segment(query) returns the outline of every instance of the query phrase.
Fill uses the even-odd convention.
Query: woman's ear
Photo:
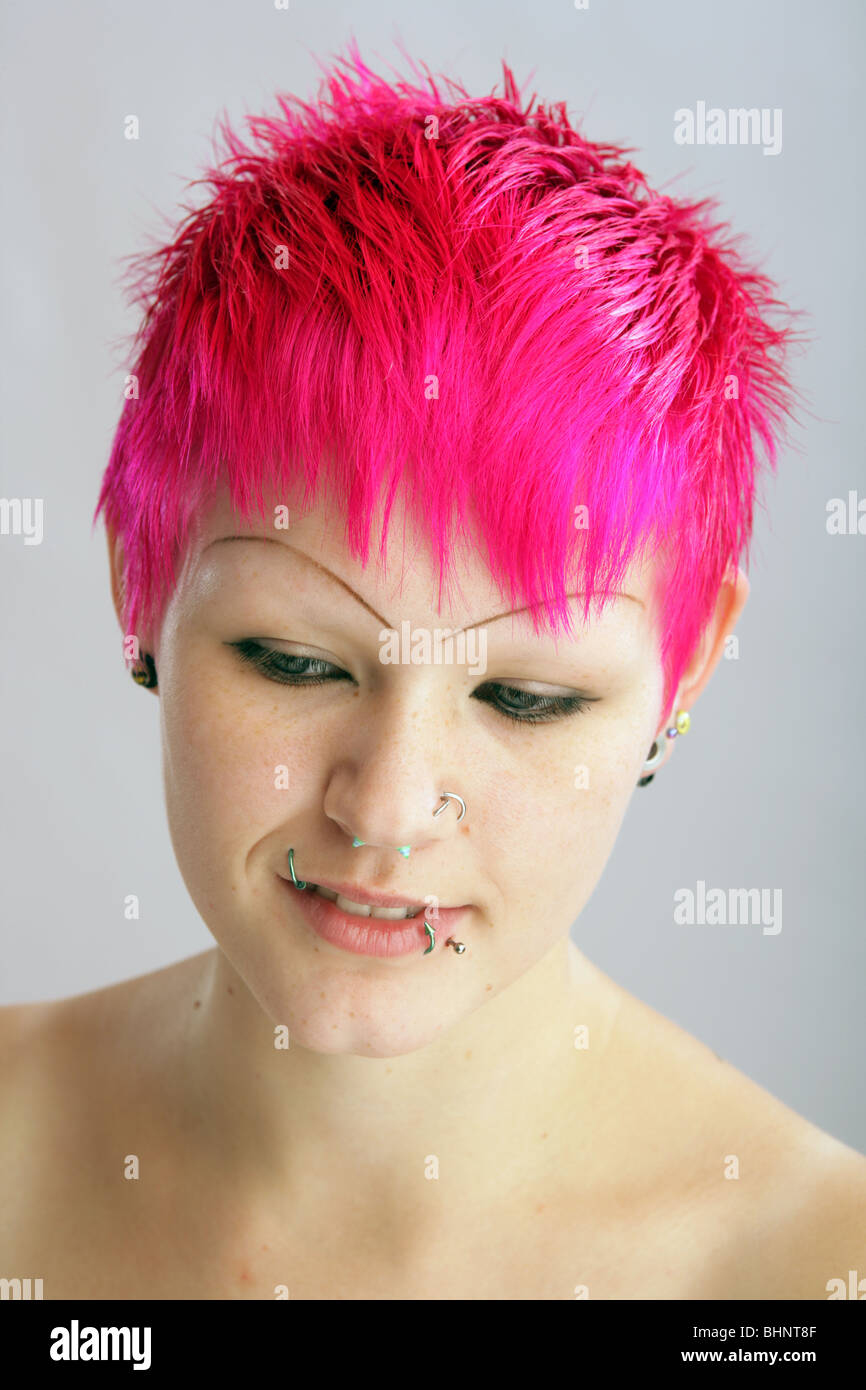
[[[675,708],[690,710],[704,689],[723,654],[726,640],[733,631],[749,596],[750,588],[748,578],[742,570],[738,568],[720,586],[713,614],[689,663],[680,680]]]
[[[106,522],[106,529],[112,599],[116,615],[123,634],[123,647],[124,657],[130,670],[142,672],[147,665],[146,657],[154,658],[150,636],[144,633],[132,634],[126,633],[125,622],[126,595],[124,554],[122,542],[111,525]],[[148,668],[146,673],[151,679],[138,682],[156,691],[155,666],[152,671]],[[130,640],[137,637],[137,642]]]

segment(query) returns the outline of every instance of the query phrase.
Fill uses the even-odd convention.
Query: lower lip
[[[424,927],[424,913],[404,921],[357,917],[344,912],[334,903],[312,890],[299,890],[288,880],[282,880],[315,933],[328,942],[351,953],[376,957],[398,957],[424,953],[429,945],[429,937]],[[444,947],[468,909],[464,907],[440,908],[436,918],[429,919],[437,937],[434,951]]]

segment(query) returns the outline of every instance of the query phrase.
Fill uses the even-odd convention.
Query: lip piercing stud
[[[423,954],[428,954],[433,951],[435,944],[435,929],[425,918],[424,923],[424,927],[429,940],[429,944],[425,949]],[[457,955],[465,953],[466,947],[464,943],[455,941],[453,938],[448,938],[445,944],[452,947]]]
[[[294,868],[294,851],[292,847],[288,851],[289,866],[293,885],[302,891],[309,886],[307,882],[298,880]],[[424,919],[424,926],[429,942],[423,953],[428,954],[432,952],[435,946],[435,928]],[[452,947],[457,955],[463,954],[466,949],[465,944],[449,938],[445,944]]]

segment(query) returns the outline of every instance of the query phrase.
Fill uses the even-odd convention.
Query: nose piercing
[[[466,813],[466,804],[463,798],[455,793],[441,793],[439,798],[443,804],[431,813],[435,817],[439,816],[446,808],[450,799],[460,803],[460,812],[457,818],[458,822],[463,819]],[[424,927],[429,943],[423,952],[424,955],[429,954],[435,949],[435,928],[424,918]],[[290,869],[294,885],[300,889],[307,888],[307,883],[297,880],[294,869],[293,860],[294,849],[289,849],[288,853]],[[448,938],[445,944],[452,947],[456,954],[461,955],[467,950],[464,943],[456,941],[452,938]],[[398,851],[404,858],[408,858],[411,846],[399,846]],[[366,843],[357,837],[353,837],[352,847],[360,847]]]
[[[439,816],[447,807],[449,800],[453,799],[460,803],[460,812],[457,818],[458,823],[463,819],[466,813],[466,804],[463,798],[455,793],[443,793],[439,795],[442,803],[432,814],[434,818]],[[411,847],[407,846],[397,847],[398,851],[403,857],[408,858]],[[367,843],[354,836],[353,847],[359,847]]]
[[[462,820],[466,813],[466,804],[462,797],[455,793],[441,793],[440,798],[443,804],[431,814],[435,817],[439,815],[447,808],[449,800],[454,800],[460,803],[460,811],[457,820]],[[428,944],[423,952],[424,955],[430,954],[435,948],[435,928],[424,918],[424,927],[428,940]],[[306,882],[299,881],[295,874],[293,860],[294,850],[289,848],[288,854],[290,870],[294,885],[301,890],[308,886]],[[449,937],[444,943],[452,948],[460,956],[466,952],[466,945]],[[411,846],[396,847],[403,857],[408,858]],[[357,837],[353,837],[352,847],[360,847],[366,843]]]
[[[411,846],[405,846],[403,847],[397,847],[399,852],[405,857],[408,858]],[[353,847],[358,847],[363,845],[366,843],[356,837],[353,840]]]

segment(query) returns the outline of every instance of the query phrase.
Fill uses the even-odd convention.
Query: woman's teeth
[[[314,885],[314,891],[328,900],[335,903],[342,911],[354,915],[364,917],[371,917],[387,920],[400,920],[416,916],[422,909],[401,908],[387,909],[359,903],[344,897],[333,891]]]

